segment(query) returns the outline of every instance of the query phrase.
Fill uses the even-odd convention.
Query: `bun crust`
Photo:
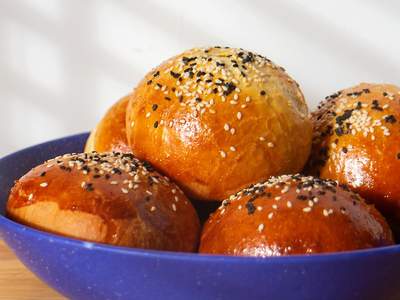
[[[149,73],[134,91],[127,109],[127,135],[129,144],[134,154],[140,158],[150,161],[155,167],[177,182],[188,196],[202,200],[222,200],[231,194],[250,184],[277,174],[298,172],[302,169],[308,157],[311,145],[312,127],[304,98],[297,84],[279,67],[264,57],[241,49],[223,48],[203,48],[190,50],[165,62]]]
[[[99,152],[110,152],[114,151],[127,152],[131,152],[130,148],[128,145],[126,134],[126,109],[130,98],[130,94],[121,99],[110,108],[102,119],[91,133],[85,147],[85,152],[89,153],[94,151]]]
[[[324,178],[330,178],[346,184],[359,193],[368,201],[373,202],[386,216],[400,220],[400,186],[397,174],[400,174],[400,88],[390,84],[371,84],[363,83],[357,86],[343,90],[326,98],[312,115],[315,130],[311,157],[306,170],[307,173],[318,175]]]
[[[367,204],[356,194],[352,192],[345,186],[338,187],[336,182],[322,180],[311,177],[303,177],[299,175],[276,177],[243,190],[224,201],[219,209],[209,218],[204,227],[201,239],[200,248],[200,253],[236,255],[241,256],[274,256],[298,254],[306,254],[352,250],[388,245],[394,244],[390,229],[385,220],[373,206]]]
[[[178,187],[167,178],[154,171],[150,164],[139,161],[130,154],[113,153],[95,154],[97,153],[66,155],[49,161],[31,170],[16,183],[11,192],[6,208],[8,216],[17,221],[39,229],[74,238],[121,246],[177,251],[196,251],[200,227],[198,217],[192,205]]]

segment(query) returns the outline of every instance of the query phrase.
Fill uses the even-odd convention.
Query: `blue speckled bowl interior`
[[[395,246],[350,252],[305,256],[298,256],[271,258],[254,258],[215,256],[124,248],[79,241],[39,231],[14,222],[4,217],[5,204],[13,182],[33,167],[52,157],[66,153],[82,151],[87,134],[81,134],[49,142],[17,152],[0,160],[0,235],[25,265],[51,286],[67,297],[75,299],[265,299],[400,299],[400,245]],[[199,213],[204,215],[206,210]]]

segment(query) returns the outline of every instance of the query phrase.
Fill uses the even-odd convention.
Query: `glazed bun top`
[[[199,221],[195,210],[180,189],[167,178],[156,172],[150,164],[137,160],[133,154],[112,153],[67,154],[48,161],[30,171],[17,182],[11,191],[7,205],[7,214],[13,219],[36,228],[71,237],[92,241],[122,246],[179,251],[194,251],[197,247],[199,227]]]
[[[249,184],[273,175],[301,170],[307,159],[311,145],[312,130],[306,103],[297,83],[284,70],[263,56],[240,49],[215,47],[192,49],[168,60],[150,72],[134,91],[127,110],[127,137],[133,152],[140,158],[150,161],[153,165],[176,181],[189,196],[203,200],[221,200]]]
[[[278,177],[274,177],[266,181],[255,184],[239,192],[223,202],[220,208],[209,218],[204,227],[201,239],[200,252],[204,253],[252,256],[273,256],[330,252],[360,249],[393,244],[393,239],[390,229],[385,220],[374,207],[366,204],[364,200],[344,186],[339,186],[336,182],[298,175],[285,175]]]
[[[131,95],[127,95],[114,104],[107,112],[91,133],[85,147],[85,152],[89,153],[94,151],[99,152],[131,152],[130,147],[129,149],[126,133],[126,113],[127,105]]]
[[[326,98],[312,115],[315,130],[314,133],[312,154],[307,169],[308,173],[318,175],[324,178],[331,178],[347,184],[357,191],[368,201],[374,202],[385,214],[396,215],[400,221],[400,207],[398,203],[400,196],[400,187],[397,176],[393,176],[400,173],[400,87],[388,84],[371,84],[363,83],[354,87],[340,91]]]

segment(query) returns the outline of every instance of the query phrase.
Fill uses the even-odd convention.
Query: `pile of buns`
[[[188,251],[212,254],[270,256],[344,251],[390,245],[394,243],[393,233],[400,224],[400,186],[397,182],[400,170],[400,89],[393,85],[364,83],[329,96],[310,114],[304,97],[297,83],[282,68],[263,56],[242,49],[210,47],[189,50],[166,61],[148,73],[132,92],[114,104],[91,133],[83,153],[66,155],[52,159],[33,169],[17,181],[10,194],[7,209],[9,218],[36,228],[74,238],[122,246],[175,251]],[[202,214],[215,202],[220,206],[207,215]],[[199,211],[206,219],[203,225],[198,218]]]

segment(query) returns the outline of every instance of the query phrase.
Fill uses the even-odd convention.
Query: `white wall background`
[[[120,97],[128,93],[139,79],[151,68],[167,58],[188,48],[209,45],[225,45],[245,48],[263,54],[284,67],[301,85],[311,107],[326,95],[362,81],[400,83],[400,1],[377,1],[372,0],[346,1],[290,0],[262,1],[173,0],[105,1],[37,0],[0,0],[0,156],[26,146],[51,139],[88,130],[93,127],[109,106]]]

